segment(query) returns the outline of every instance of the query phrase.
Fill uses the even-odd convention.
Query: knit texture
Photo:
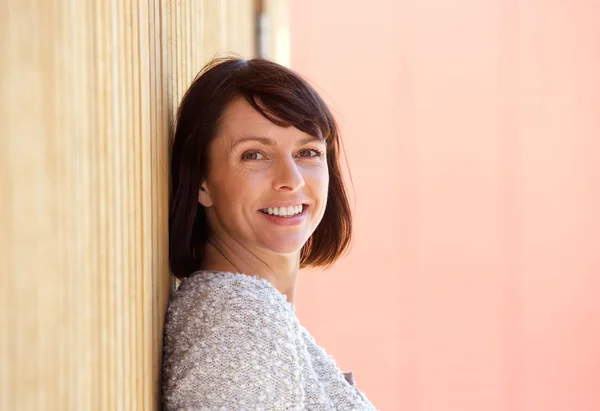
[[[280,292],[267,281],[258,277],[242,274],[202,270],[183,280],[180,286],[170,299],[165,324],[162,382],[163,407],[165,411],[180,410],[375,410],[374,406],[353,384],[351,374],[343,375],[333,359],[315,341],[305,328],[300,324],[293,307]]]

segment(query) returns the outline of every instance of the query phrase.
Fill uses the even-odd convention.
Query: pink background
[[[356,201],[355,240],[351,254],[328,272],[302,273],[297,309],[301,320],[345,371],[353,371],[359,386],[381,410],[519,411],[600,410],[600,24],[599,1],[435,0],[390,0],[386,1],[304,0],[291,2],[292,67],[310,79],[331,104],[340,123],[354,183]]]

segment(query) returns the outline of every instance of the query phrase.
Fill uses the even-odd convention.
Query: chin
[[[283,255],[288,254],[292,254],[300,251],[306,242],[306,239],[288,238],[284,240],[280,240],[272,239],[263,243],[263,248],[264,248],[274,253]]]

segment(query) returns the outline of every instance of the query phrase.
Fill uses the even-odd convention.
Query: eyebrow
[[[239,144],[249,141],[256,141],[266,145],[272,146],[277,145],[276,140],[265,137],[255,136],[250,136],[239,139],[233,143],[232,148],[236,147]],[[315,141],[322,142],[324,143],[325,141],[314,136],[310,136],[304,138],[297,143],[297,145],[303,145]]]

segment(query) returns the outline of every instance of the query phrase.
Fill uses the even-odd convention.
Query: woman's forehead
[[[223,129],[227,129],[231,131],[236,130],[247,130],[248,128],[269,129],[276,125],[269,120],[259,112],[243,97],[238,97],[228,104],[223,114],[221,123]]]
[[[291,139],[296,141],[300,144],[305,144],[311,141],[324,141],[319,137],[311,135],[293,126],[279,126],[271,121],[258,111],[243,97],[238,97],[231,102],[227,107],[221,121],[221,126],[216,136],[217,139],[222,139],[228,142],[231,147],[235,146],[246,141],[253,140],[260,143],[268,145],[276,145],[278,141]]]

